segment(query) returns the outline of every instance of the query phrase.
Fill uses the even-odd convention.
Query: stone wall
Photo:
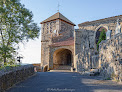
[[[86,50],[84,51],[83,51],[75,56],[75,60],[76,64],[75,67],[77,72],[82,72],[87,71],[90,67],[90,60],[89,59],[90,55],[89,54],[89,50],[84,49]],[[87,51],[88,51],[88,52],[87,53]]]
[[[94,21],[88,22],[90,21],[83,23],[82,23],[78,25],[79,27],[79,29],[83,29],[95,31],[95,32],[101,27],[103,27],[107,29],[107,31],[109,26],[109,30],[111,30],[112,31],[111,36],[114,36],[115,34],[115,30],[117,22],[117,19],[119,19],[119,22],[122,28],[122,15],[121,17],[117,17],[112,19],[108,18]],[[122,32],[122,31],[121,30],[121,32]]]
[[[75,60],[74,58],[75,66],[76,70],[80,72],[88,70],[91,68],[99,68],[99,52],[97,50],[96,42],[97,30],[98,32],[100,28],[105,28],[107,31],[108,29],[112,31],[111,37],[114,37],[115,33],[116,26],[117,22],[117,19],[119,19],[119,22],[122,28],[122,16],[115,16],[117,17],[112,17],[98,20],[89,22],[90,21],[82,23],[78,25],[79,27],[79,29],[75,31],[75,38],[74,36],[75,40]]]
[[[49,64],[49,42],[41,42],[41,66],[43,66]]]
[[[81,29],[79,30],[75,30],[75,55],[76,55],[85,49],[90,49],[88,48],[93,49],[94,47],[94,43],[95,45],[94,40],[94,31],[90,30],[87,30]]]
[[[58,42],[60,42],[66,40],[68,38],[73,37],[74,27],[74,26],[65,22],[60,20],[60,24],[59,29],[61,30],[58,30],[58,34],[56,36],[52,37],[52,41],[53,43]]]
[[[76,71],[81,72],[87,70],[91,68],[91,58],[94,53],[94,39],[93,41],[94,35],[94,31],[89,30],[85,30],[83,29],[81,30],[76,30],[75,33],[75,58],[74,63],[75,61],[74,66],[75,69],[76,67]]]
[[[55,57],[53,56],[56,54],[53,54],[59,52],[63,49],[64,51],[65,49],[71,51],[72,53],[72,59],[74,59],[74,45],[69,45],[71,46],[58,46],[60,47],[56,46],[58,47],[52,47],[54,46],[50,47],[50,51],[49,54],[50,52],[49,57],[49,70],[53,69],[54,67],[53,68],[54,60]],[[71,61],[74,62],[74,60]]]
[[[51,21],[46,23],[41,24],[41,65],[43,69],[43,65],[44,66],[49,64],[49,45],[52,44],[52,37],[55,36],[54,33],[55,35],[54,30],[59,30],[59,26],[57,26],[61,23],[60,22],[59,20],[53,20],[55,21]]]
[[[122,81],[122,33],[121,33],[119,34],[118,34],[112,37],[111,39],[103,41],[100,43],[99,52],[99,67],[101,70],[101,76],[102,74],[105,79],[112,78],[116,80]]]
[[[69,38],[72,37],[73,37],[74,27],[74,26],[70,24],[59,19],[57,19],[55,20],[41,24],[41,66],[43,71],[44,67],[45,67],[49,66],[50,62],[50,55],[51,53],[49,45],[53,44],[54,43],[64,41]]]
[[[63,33],[63,31],[68,38],[68,36],[71,37],[73,36],[74,29],[74,26],[70,24],[66,23],[62,21],[61,22],[61,29],[60,33]]]
[[[37,64],[32,64],[34,67],[34,71],[36,69],[37,72],[42,72],[41,67],[41,63],[35,63]]]
[[[13,70],[7,71],[0,71],[0,92],[1,92],[9,88],[15,84],[21,81],[34,74],[35,72],[34,73],[34,69],[33,65],[26,65],[18,67],[11,69]]]
[[[51,40],[53,42],[57,42],[62,41],[70,37],[73,37],[74,26],[65,22],[58,19],[56,20],[42,24],[41,25],[41,40],[42,42],[46,41],[50,41]]]
[[[97,55],[92,55],[91,59],[92,57],[91,62],[91,66],[94,70],[95,69],[99,67],[99,54]]]

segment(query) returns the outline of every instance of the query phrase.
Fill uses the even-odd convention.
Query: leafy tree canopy
[[[33,39],[39,37],[39,32],[40,30],[36,23],[34,23],[33,19],[32,21],[33,16],[32,12],[25,8],[25,6],[20,3],[20,0],[0,0],[0,61],[4,61],[4,63],[9,61],[12,60],[12,61],[15,60],[14,57],[16,51],[15,44],[16,46],[19,42],[28,41],[29,39]]]

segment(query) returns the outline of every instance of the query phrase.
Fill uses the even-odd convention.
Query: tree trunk
[[[6,53],[5,51],[4,63],[5,66],[6,64]]]
[[[6,64],[6,58],[4,58],[4,64]]]

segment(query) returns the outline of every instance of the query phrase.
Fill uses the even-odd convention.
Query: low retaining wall
[[[0,71],[0,92],[1,92],[9,88],[15,84],[21,81],[26,79],[28,77],[34,74],[35,73],[34,70],[34,66],[32,65],[25,65],[23,66],[17,67],[12,69],[12,70],[7,72],[3,71]]]
[[[90,50],[87,48],[82,51],[80,52],[82,53],[80,53],[75,56],[76,66],[76,71],[79,72],[89,71],[91,68],[97,68],[98,66],[99,61],[98,63],[99,56],[98,55],[94,55],[94,53],[93,49],[90,49]]]
[[[39,63],[37,64],[32,64],[36,69],[37,72],[42,72],[41,68],[41,64]]]
[[[115,36],[108,40],[103,41],[100,43],[99,54],[99,66],[101,70],[101,73],[105,79],[106,79],[112,78],[118,81],[122,81],[122,33],[116,35]]]
[[[76,64],[76,70],[77,72],[81,72],[88,71],[90,67],[89,68],[90,65],[89,60],[90,62],[89,57],[89,53],[88,55],[89,51],[90,50],[85,50],[75,56]]]

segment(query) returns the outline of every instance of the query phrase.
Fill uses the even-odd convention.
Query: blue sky
[[[21,3],[25,5],[25,7],[32,11],[34,15],[33,19],[41,28],[40,22],[44,20],[54,14],[57,13],[58,7],[58,1],[60,5],[59,9],[60,13],[61,13],[66,17],[71,20],[71,21],[77,25],[83,22],[95,20],[104,18],[118,15],[122,15],[122,0],[21,0]],[[40,38],[33,41],[30,40],[30,41],[23,46],[21,45],[20,53],[24,55],[23,63],[37,63],[41,62],[41,40]],[[78,28],[78,26],[74,27],[77,28]]]

